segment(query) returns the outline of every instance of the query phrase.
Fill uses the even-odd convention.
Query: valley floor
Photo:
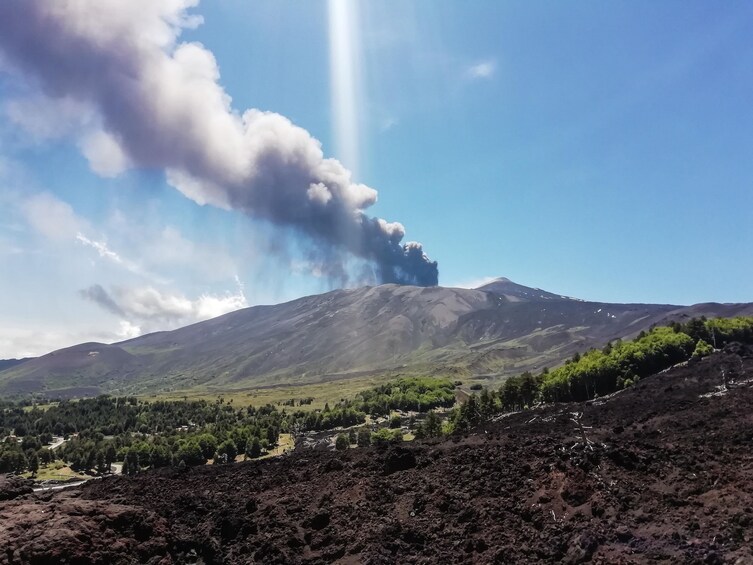
[[[753,377],[753,360],[748,349],[742,357],[728,352],[648,378],[610,398],[583,404],[555,405],[502,417],[470,435],[438,443],[347,450],[341,453],[311,450],[264,461],[149,472],[136,477],[111,477],[67,491],[22,495],[0,503],[0,563],[189,563],[428,563],[753,563],[753,388],[742,383],[719,393],[722,372],[741,381]]]

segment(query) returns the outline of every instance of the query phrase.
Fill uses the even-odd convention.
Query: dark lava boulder
[[[10,475],[6,475],[4,476],[0,476],[0,501],[11,500],[23,495],[32,492],[33,481],[18,476]]]
[[[412,450],[407,449],[397,446],[391,448],[385,453],[384,466],[384,474],[389,475],[396,472],[410,469],[416,467],[417,464],[415,455]]]

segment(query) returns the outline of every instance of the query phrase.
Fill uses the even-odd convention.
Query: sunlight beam
[[[357,3],[353,0],[328,0],[330,59],[330,77],[332,108],[334,128],[335,153],[342,163],[357,177],[359,166],[358,88],[359,82],[359,48],[356,36],[356,29],[358,20]]]

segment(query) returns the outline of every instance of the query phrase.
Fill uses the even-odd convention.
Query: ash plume
[[[376,190],[353,181],[351,173],[338,160],[324,157],[320,142],[279,114],[252,109],[240,113],[232,108],[231,99],[219,83],[219,69],[213,54],[198,42],[178,42],[181,31],[201,25],[201,18],[187,13],[199,0],[3,0],[0,4],[0,48],[12,66],[33,80],[48,98],[72,100],[98,115],[98,123],[81,134],[80,144],[94,171],[111,177],[130,167],[164,170],[169,183],[195,202],[236,210],[301,234],[322,250],[322,255],[336,257],[341,249],[372,264],[378,281],[435,286],[438,281],[437,263],[430,260],[419,243],[402,243],[406,232],[401,224],[368,216],[364,211],[377,201]]]

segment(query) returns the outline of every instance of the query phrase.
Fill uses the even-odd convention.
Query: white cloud
[[[46,324],[44,330],[26,327],[25,321],[0,325],[0,359],[32,357],[40,356],[55,350],[87,342],[110,343],[134,338],[153,331],[172,329],[217,316],[249,306],[240,285],[236,292],[220,294],[206,293],[192,300],[179,293],[158,290],[151,287],[121,288],[113,290],[111,297],[123,311],[115,326],[110,329],[93,329],[91,323],[85,323],[77,327],[67,326],[63,327]]]
[[[188,298],[180,292],[161,290],[151,286],[127,287],[118,286],[107,291],[98,284],[80,292],[83,297],[94,302],[104,309],[123,318],[121,322],[121,331],[132,337],[142,332],[147,332],[172,329],[196,322],[213,318],[238,309],[247,307],[248,303],[241,284],[237,280],[238,286],[236,292],[227,292],[223,294],[205,293],[194,299]]]
[[[137,263],[122,256],[118,253],[112,250],[105,241],[98,241],[90,239],[80,232],[76,232],[76,240],[85,246],[93,248],[101,258],[113,264],[121,267],[134,274],[148,278],[157,282],[166,282],[164,279],[147,271]]]
[[[100,257],[119,265],[127,265],[127,262],[122,259],[119,254],[110,249],[105,242],[91,240],[79,232],[76,235],[76,239],[83,244],[96,250]]]
[[[141,327],[137,326],[126,320],[121,320],[119,324],[120,328],[119,333],[121,337],[125,340],[134,338],[142,335]]]
[[[474,79],[484,79],[492,77],[496,70],[496,62],[493,60],[486,60],[470,66],[466,72],[467,76]]]
[[[118,340],[128,338],[119,331],[103,331],[88,329],[73,330],[69,327],[54,327],[43,330],[24,328],[15,325],[6,327],[0,327],[0,359],[20,358],[40,356],[61,348],[69,347],[80,343],[93,342],[109,343]]]
[[[130,247],[137,250],[138,255],[149,269],[153,271],[159,271],[169,268],[172,274],[178,268],[186,269],[206,280],[221,280],[233,278],[239,270],[237,262],[233,256],[225,249],[213,244],[188,240],[175,226],[166,226],[160,230],[151,229],[147,226],[135,228],[131,225],[125,227],[124,237],[128,240]]]
[[[199,276],[202,280],[215,281],[231,279],[238,273],[239,267],[235,258],[220,246],[188,240],[178,229],[172,226],[159,227],[128,218],[118,209],[109,223],[112,239],[132,257],[139,257],[138,262],[118,251],[103,237],[95,237],[88,235],[97,230],[84,219],[77,215],[71,205],[48,192],[42,192],[26,198],[20,197],[8,201],[8,207],[18,209],[26,223],[35,232],[56,243],[77,242],[83,246],[94,250],[99,258],[114,266],[152,282],[163,285],[168,283],[175,275],[175,267],[179,267]],[[29,249],[27,243],[21,239],[23,234],[19,233],[11,238],[0,239],[0,251],[4,254],[19,253]],[[23,228],[14,224],[0,226],[17,231]],[[162,275],[169,270],[170,279]]]
[[[58,241],[71,240],[82,230],[86,228],[86,222],[77,216],[70,205],[47,192],[43,192],[34,195],[26,199],[22,205],[22,211],[29,225],[38,233],[49,239]]]
[[[24,98],[11,100],[5,106],[5,111],[11,122],[25,131],[33,138],[38,141],[58,138],[73,134],[84,127],[94,119],[94,112],[85,104],[70,97],[55,99],[39,94],[35,94]]]
[[[115,138],[107,132],[101,130],[97,130],[84,136],[80,143],[82,152],[89,162],[90,167],[94,172],[103,177],[116,177],[129,168],[129,159]]]

